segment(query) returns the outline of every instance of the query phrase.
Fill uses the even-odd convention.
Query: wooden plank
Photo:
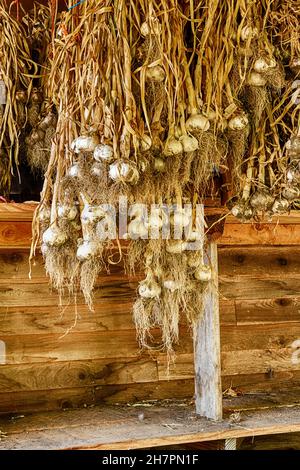
[[[6,345],[6,364],[12,364],[33,363],[55,361],[87,360],[99,358],[112,358],[136,357],[141,356],[141,351],[136,339],[136,332],[133,330],[120,330],[117,334],[114,332],[89,331],[85,332],[72,332],[64,336],[56,334],[44,334],[34,335],[12,336],[1,335],[0,340],[4,341]],[[192,352],[192,341],[190,333],[187,329],[182,329],[180,333],[180,341],[178,345],[175,349],[179,354]],[[160,331],[152,330],[153,342],[153,346],[157,346],[161,345]],[[148,352],[143,353],[148,357]]]
[[[126,403],[135,405],[141,402],[149,400],[156,401],[166,399],[182,399],[187,397],[191,398],[193,394],[194,384],[193,380],[179,380],[181,381],[150,382],[140,383],[122,384],[102,385],[82,387],[73,387],[65,389],[44,390],[0,393],[0,413],[4,414],[13,413],[29,413],[50,410],[62,410],[99,404],[104,405]],[[98,421],[98,429],[104,425],[103,421]],[[0,429],[3,430],[1,420],[0,421]],[[138,422],[138,411],[135,416]]]
[[[14,221],[0,222],[0,249],[25,248],[30,248],[32,234],[31,229],[31,223],[26,222]]]
[[[250,393],[252,394],[264,392],[267,393],[271,393],[275,391],[288,391],[292,389],[299,390],[300,384],[300,370],[276,371],[271,370],[266,373],[243,374],[235,375],[222,375],[222,388],[224,392],[229,389],[229,393],[233,392],[239,394],[246,394]]]
[[[291,322],[300,322],[300,296],[298,297],[282,297],[271,299],[253,300],[236,300],[235,305],[237,321],[237,324],[243,324],[254,325],[257,323],[271,323],[284,322],[282,323]]]
[[[219,280],[220,294],[224,299],[233,300],[231,299],[241,300],[268,299],[282,297],[296,297],[300,295],[300,285],[299,280],[293,276],[281,279],[279,278],[274,279],[250,278],[227,276],[220,275]]]
[[[0,393],[57,389],[99,385],[127,384],[131,383],[154,382],[158,380],[157,366],[155,358],[147,356],[128,359],[97,359],[85,361],[80,360],[69,362],[58,362],[12,365],[2,365],[0,368]]]
[[[218,240],[218,245],[300,245],[300,224],[282,224],[278,225],[274,224],[246,224],[226,223],[224,229],[223,235]]]
[[[218,423],[209,421],[204,418],[196,417],[192,406],[187,406],[184,402],[181,407],[168,403],[166,407],[159,405],[147,407],[142,406],[128,407],[95,407],[82,410],[72,410],[58,413],[54,412],[38,414],[12,421],[3,417],[0,421],[0,428],[8,436],[0,442],[0,449],[12,450],[23,449],[69,449],[119,450],[145,448],[163,447],[188,443],[205,442],[256,436],[296,432],[300,432],[300,407],[272,408],[267,410],[251,411],[241,415],[241,422],[235,424],[229,417]],[[144,419],[138,419],[142,412]]]
[[[278,278],[282,279],[286,276],[291,276],[300,278],[300,247],[296,246],[286,246],[282,247],[266,246],[250,246],[246,247],[219,247],[218,251],[219,261],[219,271],[222,276],[241,276],[251,278]]]
[[[285,323],[271,324],[267,323],[265,324],[257,324],[254,329],[245,324],[234,327],[224,325],[221,331],[221,340],[222,352],[228,352],[246,350],[262,350],[282,348],[289,348],[294,341],[300,338],[300,323]]]
[[[0,203],[0,221],[26,221],[31,222],[32,220],[34,211],[37,206],[37,203]]]
[[[212,278],[204,295],[204,308],[203,315],[194,329],[194,356],[195,378],[195,395],[196,413],[200,415],[211,419],[218,420],[222,419],[222,404],[221,381],[220,348],[219,302],[218,293],[218,269],[217,246],[215,243],[211,243],[208,248],[208,254],[212,268]]]
[[[245,450],[249,451],[258,450],[273,450],[271,451],[286,450],[291,451],[300,450],[300,433],[290,433],[286,434],[283,434],[267,436],[258,436],[254,439],[249,437],[244,439],[242,444],[239,450]]]

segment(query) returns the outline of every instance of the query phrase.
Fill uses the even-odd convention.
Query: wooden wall
[[[183,325],[181,339],[177,351],[177,361],[168,374],[166,357],[161,354],[148,354],[139,350],[131,317],[131,306],[136,290],[136,279],[126,279],[117,267],[111,276],[100,277],[95,295],[95,313],[89,312],[80,297],[75,305],[67,301],[59,308],[57,295],[49,287],[40,256],[36,259],[31,281],[28,277],[28,249],[30,242],[30,222],[33,207],[2,204],[0,208],[0,340],[5,343],[6,349],[5,364],[0,364],[0,412],[26,412],[34,410],[59,409],[102,403],[134,402],[149,399],[193,397],[193,361],[191,335]],[[291,219],[283,218],[277,223],[263,225],[239,224],[228,218],[223,236],[219,241],[219,263],[223,390],[230,388],[237,393],[284,389],[300,386],[300,366],[291,363],[291,343],[300,336],[300,220],[294,215]]]

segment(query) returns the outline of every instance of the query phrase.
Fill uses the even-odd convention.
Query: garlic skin
[[[138,290],[139,294],[142,298],[150,299],[157,298],[160,296],[161,292],[161,288],[157,282],[151,277],[150,279],[146,278],[144,281],[140,282]]]
[[[181,253],[186,250],[187,244],[185,241],[179,240],[170,240],[168,244],[167,242],[166,249],[166,251],[171,254],[174,254]]]
[[[56,226],[50,226],[43,234],[43,235],[42,239],[45,244],[52,247],[57,247],[61,246],[67,241],[68,237],[68,235],[63,231]]]
[[[128,237],[132,239],[147,238],[148,238],[148,229],[142,221],[138,219],[136,219],[131,221],[128,225]]]
[[[78,163],[74,163],[69,169],[67,174],[68,174],[69,177],[74,178],[81,178],[82,176],[82,172],[80,167]]]
[[[100,177],[104,176],[104,171],[103,164],[98,162],[96,162],[92,165],[91,170],[91,174],[96,177]]]
[[[94,151],[93,158],[98,162],[105,162],[109,163],[114,160],[114,152],[112,146],[111,146],[107,144],[101,144],[97,145]]]
[[[191,268],[197,268],[201,263],[202,265],[203,256],[203,252],[201,251],[192,251],[188,253],[187,262],[188,266]]]
[[[245,205],[240,203],[236,203],[231,209],[231,212],[233,216],[242,221],[249,220],[253,217],[253,211],[251,207],[245,207]]]
[[[155,35],[160,35],[162,30],[161,23],[155,18],[151,18],[151,20],[150,24],[146,21],[142,23],[140,31],[142,36],[146,37],[152,34]]]
[[[228,125],[229,129],[234,130],[242,130],[246,128],[248,126],[249,122],[248,117],[243,113],[242,113],[235,116],[228,121]]]
[[[285,199],[289,201],[300,199],[300,190],[298,187],[292,186],[288,186],[283,190],[282,194]]]
[[[270,194],[267,192],[257,190],[252,196],[250,200],[250,203],[251,207],[257,210],[262,211],[266,211],[266,210],[271,208],[274,202],[274,197]]]
[[[85,152],[90,153],[94,152],[95,148],[99,144],[99,140],[98,136],[94,135],[92,136],[80,136],[73,141],[71,145],[71,150],[72,150],[76,153]]]
[[[139,180],[139,173],[137,169],[129,163],[122,161],[117,161],[109,166],[109,175],[111,179],[117,182],[122,182],[122,181],[134,184]]]
[[[180,283],[173,280],[168,279],[163,282],[163,287],[166,289],[171,290],[169,291],[174,292],[182,287]]]
[[[181,227],[185,227],[189,225],[191,221],[191,219],[188,214],[186,214],[184,210],[179,210],[181,209],[177,210],[170,216],[170,222],[173,226],[183,228]]]
[[[165,79],[166,75],[164,70],[162,66],[158,65],[154,65],[156,66],[148,67],[147,67],[145,75],[146,79],[147,80],[159,83],[162,83]]]
[[[85,204],[83,210],[81,214],[81,222],[84,224],[93,224],[105,217],[106,213],[102,207],[100,206]]]
[[[266,84],[266,80],[261,74],[254,71],[252,71],[249,76],[247,82],[248,85],[253,86],[265,86]]]
[[[212,272],[210,266],[202,264],[200,265],[199,265],[195,271],[194,276],[198,281],[205,282],[209,282],[212,278]]]
[[[272,58],[264,58],[263,57],[256,59],[256,60],[253,67],[256,72],[261,73],[267,72],[269,69],[276,68],[277,65],[276,61]]]
[[[51,112],[49,112],[40,122],[38,126],[38,127],[44,131],[45,131],[51,126],[55,124],[56,119],[55,115]]]
[[[73,220],[77,217],[78,211],[77,206],[75,205],[61,204],[58,206],[57,213],[59,218],[66,219],[71,221]]]
[[[44,140],[45,136],[45,135],[44,131],[39,129],[37,131],[36,129],[32,131],[29,137],[31,143],[36,143]]]
[[[279,198],[277,199],[276,199],[272,207],[272,212],[275,214],[283,214],[287,212],[290,208],[290,204],[288,200],[283,198]]]
[[[195,137],[187,135],[182,135],[179,139],[183,147],[184,152],[192,152],[196,151],[199,147],[199,145],[198,141]]]
[[[242,41],[246,41],[249,39],[251,39],[258,36],[258,29],[255,27],[248,25],[247,25],[243,27],[241,31],[241,36],[240,36]]]
[[[300,158],[300,136],[293,136],[287,141],[286,146],[286,147],[289,157],[294,158],[299,160]]]
[[[152,145],[152,140],[150,136],[146,134],[144,134],[140,140],[140,147],[141,151],[145,152],[149,150],[151,150],[150,149]]]
[[[208,118],[201,114],[193,114],[187,119],[186,124],[186,128],[188,132],[207,131],[210,127],[210,122]]]
[[[82,244],[79,245],[77,251],[76,255],[78,260],[82,262],[90,259],[96,256],[97,256],[99,247],[98,243],[94,241],[90,240],[83,240]]]
[[[49,246],[47,244],[43,243],[41,246],[41,254],[44,256],[46,256],[49,251]]]
[[[289,66],[293,71],[298,72],[300,71],[300,57],[297,57],[293,58],[289,65]]]
[[[147,224],[146,224],[148,228],[155,230],[162,228],[163,224],[163,220],[161,216],[158,214],[150,214]]]
[[[166,171],[166,165],[165,160],[159,157],[156,157],[154,161],[154,167],[155,171],[160,172],[162,173]]]
[[[300,171],[297,169],[291,168],[289,169],[288,170],[286,175],[288,183],[295,183],[299,184],[300,182]]]
[[[174,137],[170,137],[166,142],[163,153],[167,157],[181,154],[183,152],[183,148],[182,144],[179,140]]]
[[[21,103],[26,103],[27,99],[27,95],[25,91],[23,90],[19,90],[17,91],[15,96],[17,101]]]
[[[39,221],[45,223],[46,223],[50,222],[51,212],[51,211],[50,207],[42,207],[39,212],[38,217],[39,215]]]

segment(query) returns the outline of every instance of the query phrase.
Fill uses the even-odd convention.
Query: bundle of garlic
[[[24,130],[27,118],[27,103],[31,92],[32,84],[32,77],[36,72],[36,66],[31,57],[29,45],[24,28],[20,22],[14,18],[9,6],[5,0],[0,0],[0,48],[1,52],[0,57],[0,143],[1,153],[0,194],[5,195],[9,193],[11,177],[13,173],[18,175],[18,167],[20,160],[20,145],[24,137]]]

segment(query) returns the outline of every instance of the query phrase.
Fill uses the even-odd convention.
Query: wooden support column
[[[209,283],[204,300],[204,310],[203,315],[194,331],[194,356],[195,378],[195,393],[196,413],[204,417],[215,420],[222,420],[222,400],[221,377],[220,342],[219,308],[218,287],[218,266],[217,247],[216,243],[210,243],[207,252],[207,257],[212,269],[212,279]]]

